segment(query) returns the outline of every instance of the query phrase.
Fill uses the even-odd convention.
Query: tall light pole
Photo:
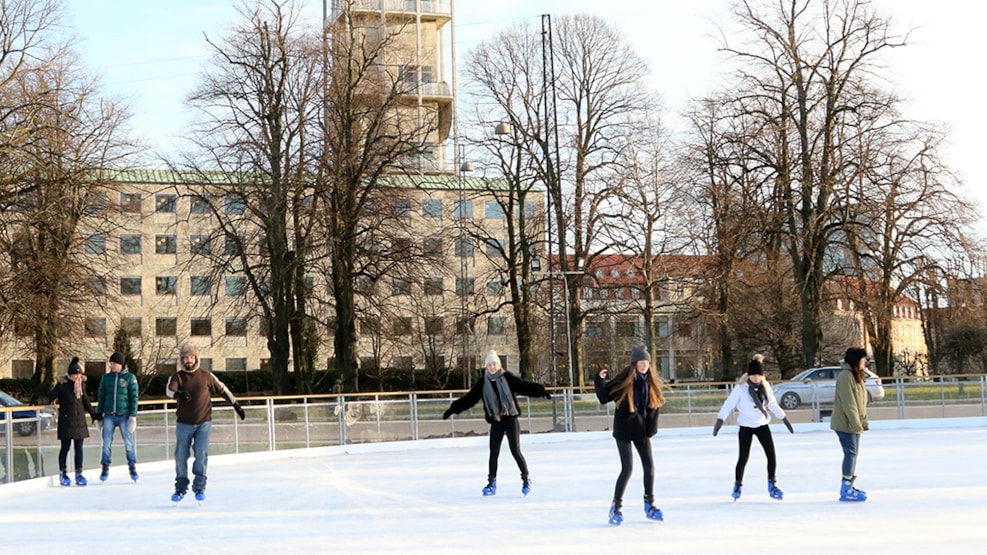
[[[465,248],[466,235],[465,204],[465,174],[473,171],[473,165],[464,158],[464,145],[459,145],[458,152],[459,163],[458,168],[459,192],[459,233],[460,249]],[[469,328],[468,324],[465,289],[459,289],[460,303],[460,316],[461,328],[456,331],[460,332],[461,358],[467,382],[467,387],[471,387],[471,370],[469,363],[468,347],[467,340]],[[466,257],[460,251],[460,275],[461,287],[465,287],[468,266]]]

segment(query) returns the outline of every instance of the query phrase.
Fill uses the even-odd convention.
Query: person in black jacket
[[[657,433],[659,408],[664,402],[661,379],[650,366],[650,355],[644,347],[638,346],[631,350],[631,363],[617,374],[612,380],[607,381],[608,370],[603,368],[595,379],[595,391],[601,404],[616,401],[613,424],[613,436],[616,441],[622,469],[616,483],[609,518],[610,524],[619,525],[622,521],[622,498],[633,469],[632,445],[638,452],[644,472],[644,506],[646,517],[655,520],[663,520],[663,514],[654,504],[653,486],[654,480],[654,465],[650,438]]]
[[[59,405],[57,431],[57,436],[61,443],[58,459],[60,470],[59,480],[62,486],[69,486],[71,482],[67,473],[67,457],[70,446],[74,445],[75,483],[80,486],[88,485],[83,473],[83,447],[84,439],[90,436],[85,418],[87,414],[95,421],[101,419],[90,403],[85,388],[86,377],[82,372],[78,357],[74,357],[68,366],[66,380],[58,382],[47,397]]]
[[[453,414],[458,414],[472,407],[479,401],[483,402],[485,418],[490,425],[488,475],[488,482],[482,491],[484,496],[494,495],[496,491],[496,479],[500,449],[504,436],[507,436],[509,447],[521,473],[522,485],[522,492],[525,496],[530,492],[531,484],[527,465],[520,449],[520,426],[518,420],[519,411],[516,394],[532,397],[552,398],[543,385],[523,380],[502,368],[501,361],[496,351],[490,350],[486,358],[484,377],[476,381],[468,393],[453,402],[443,415],[443,419],[447,419]]]

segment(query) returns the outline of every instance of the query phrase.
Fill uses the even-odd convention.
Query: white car
[[[788,410],[796,409],[803,404],[813,404],[817,398],[819,404],[832,404],[834,400],[836,383],[836,377],[842,368],[838,366],[807,369],[789,380],[772,385],[776,398],[783,409]],[[881,400],[886,396],[880,377],[866,368],[865,386],[868,393],[868,403]]]

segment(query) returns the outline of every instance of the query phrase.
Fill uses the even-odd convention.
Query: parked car
[[[811,404],[815,401],[814,396],[818,396],[818,404],[832,404],[834,400],[836,381],[836,377],[841,370],[839,366],[806,369],[789,380],[771,385],[780,405],[786,410],[796,409],[803,404]],[[865,384],[868,394],[868,403],[882,400],[886,394],[880,378],[872,371],[865,369],[866,375]]]
[[[34,434],[39,422],[41,426],[40,429],[45,430],[49,429],[55,424],[55,412],[50,408],[44,408],[39,410],[35,409],[26,409],[0,412],[0,431],[5,430],[6,426],[5,420],[7,414],[11,414],[13,419],[13,427],[20,436],[28,436]],[[9,407],[24,406],[21,402],[4,392],[0,391],[0,404],[4,407]]]

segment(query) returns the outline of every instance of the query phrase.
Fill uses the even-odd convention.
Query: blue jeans
[[[123,440],[128,466],[133,466],[137,463],[135,441],[133,435],[128,429],[127,425],[129,417],[128,415],[118,415],[104,414],[102,424],[101,465],[110,465],[112,456],[111,452],[112,448],[113,434],[115,429],[119,427]]]
[[[860,434],[855,434],[837,431],[836,432],[843,450],[842,473],[843,477],[850,480],[855,474],[855,467],[859,446]]]
[[[175,462],[176,474],[175,487],[176,491],[186,492],[189,484],[188,473],[188,461],[191,450],[194,455],[193,470],[194,480],[192,484],[193,491],[204,491],[206,484],[206,474],[208,459],[208,451],[211,429],[211,420],[195,425],[177,423],[176,430]]]

